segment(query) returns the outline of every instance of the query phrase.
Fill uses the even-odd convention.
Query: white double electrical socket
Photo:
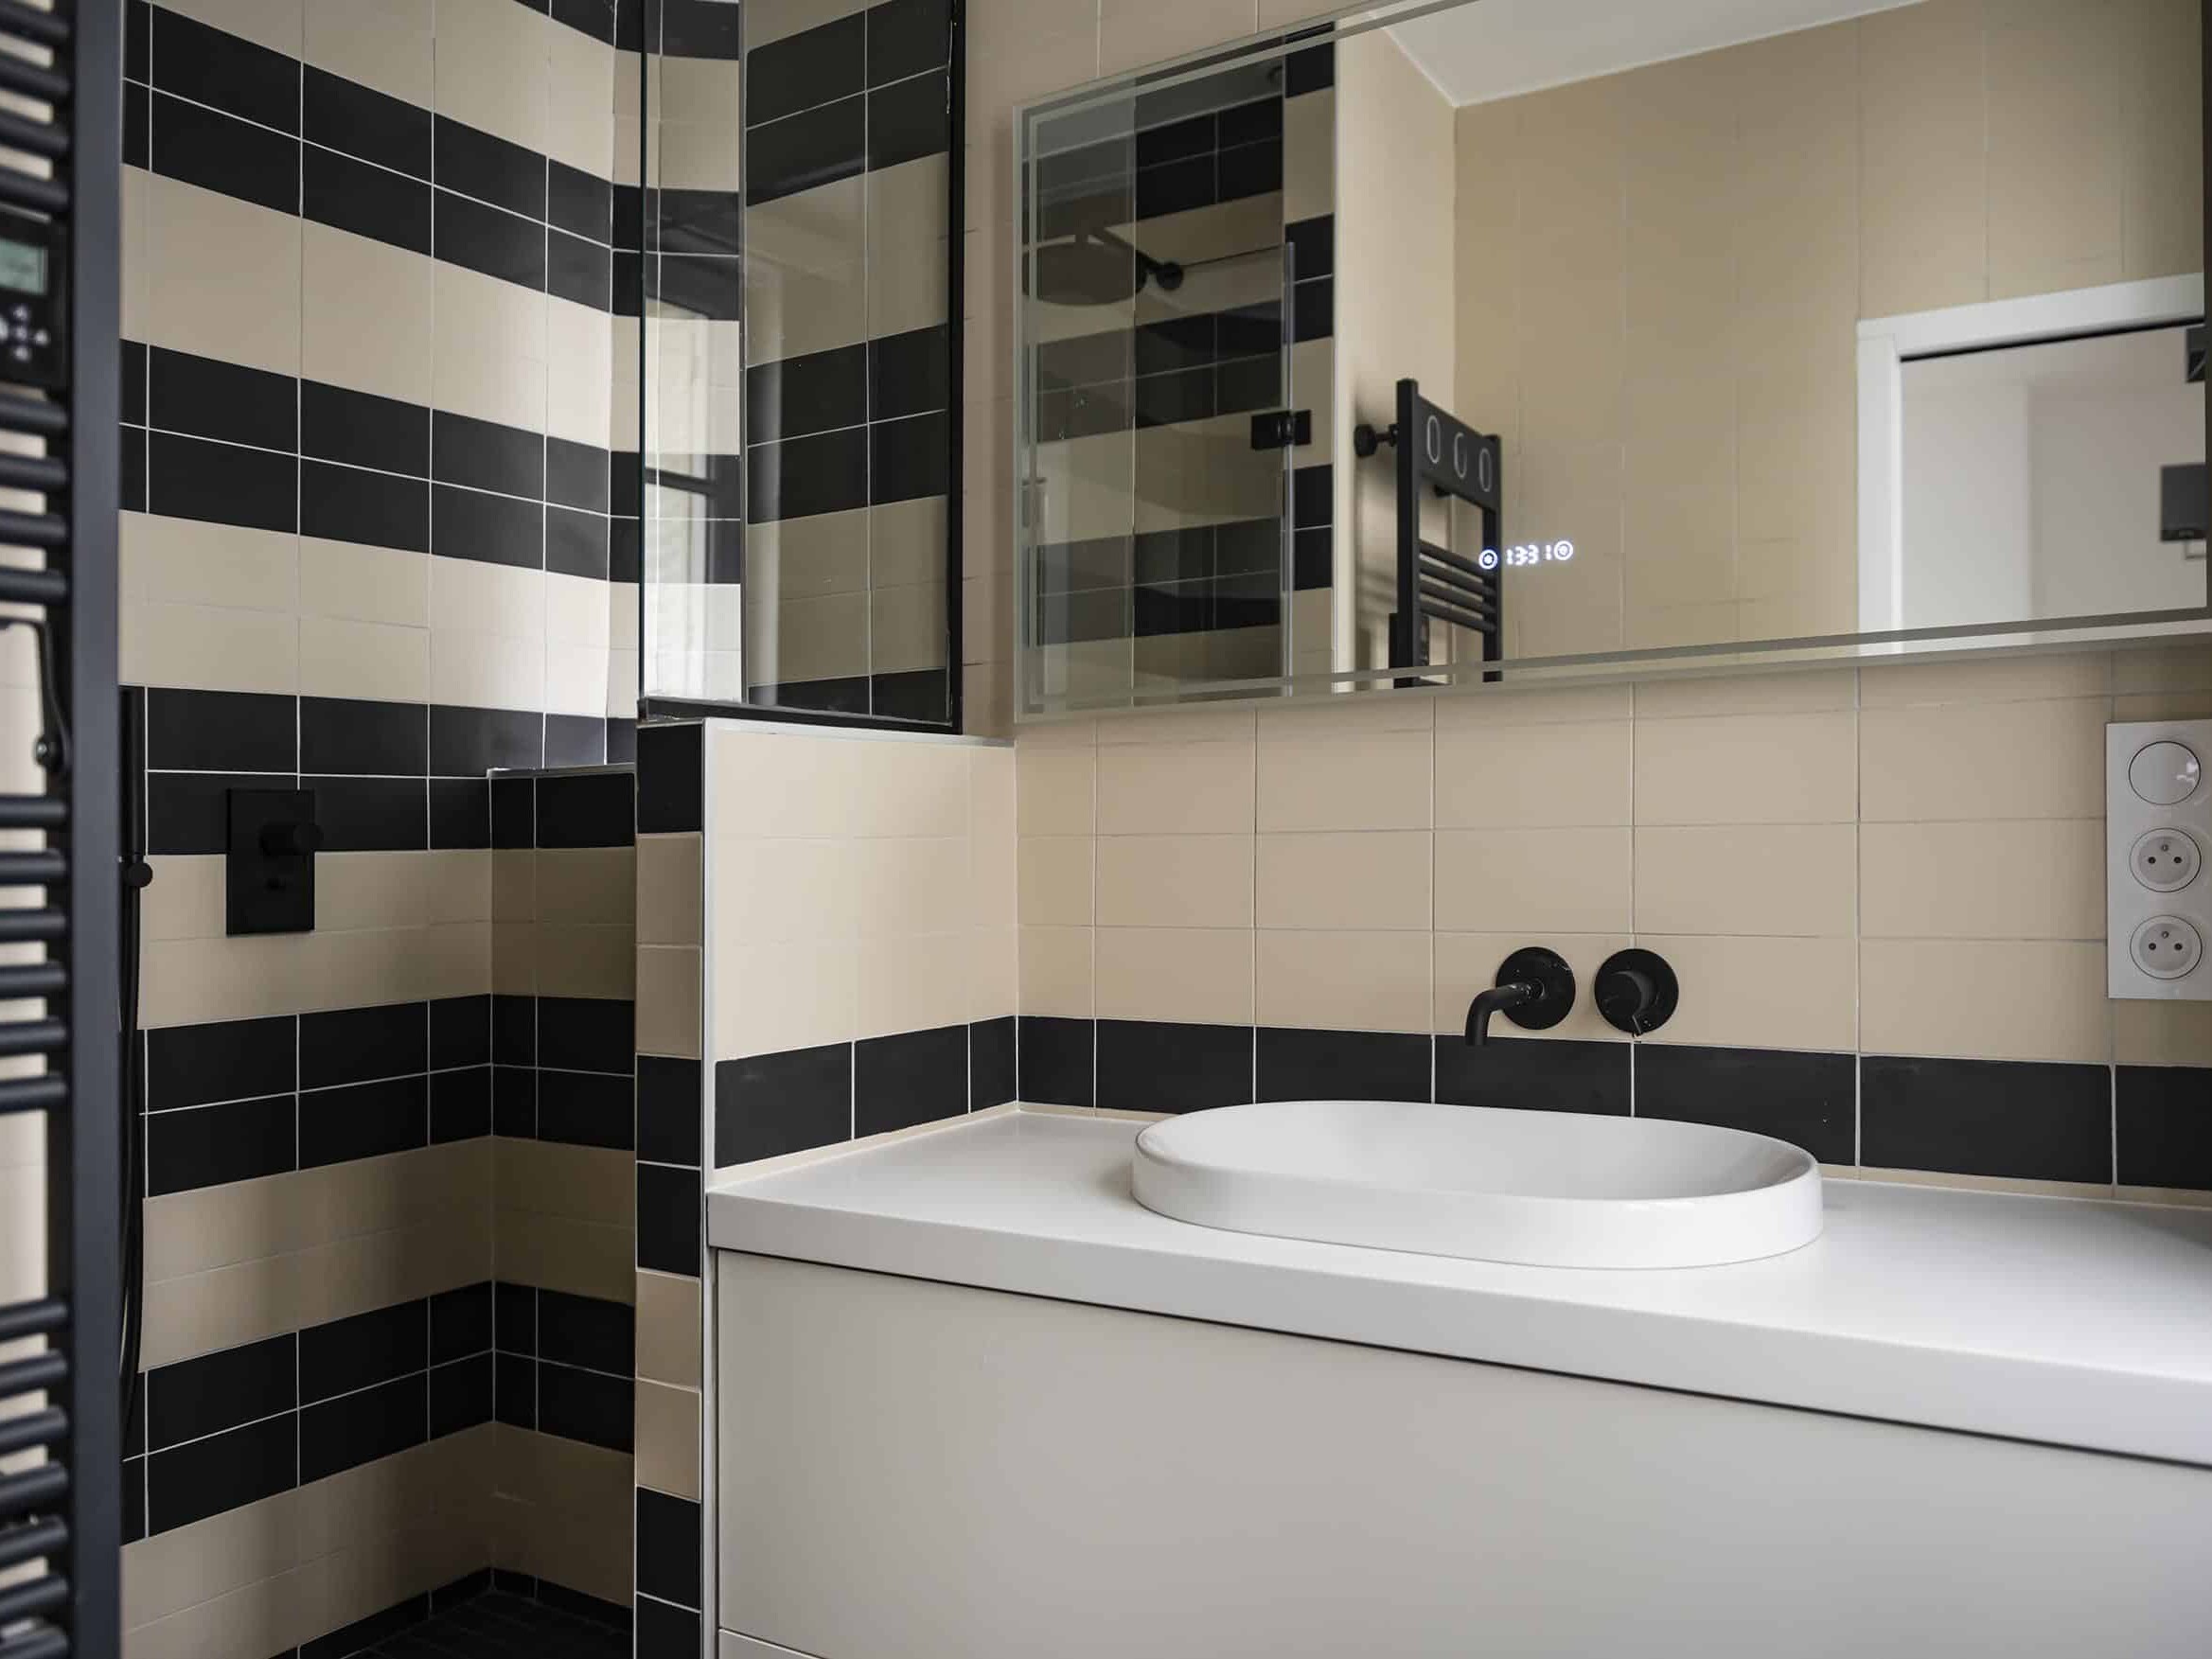
[[[2114,724],[2107,727],[2108,993],[2116,999],[2212,1000],[2212,968],[2204,962],[2212,937],[2212,875],[2205,867],[2212,849],[2212,719]]]

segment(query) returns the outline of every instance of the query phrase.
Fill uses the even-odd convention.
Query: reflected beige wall
[[[1458,112],[1458,413],[1505,436],[1509,539],[1573,538],[1575,561],[1508,581],[1509,651],[1537,655],[1852,631],[1856,626],[1855,325],[1862,319],[2202,269],[2201,44],[2194,0],[1924,0],[1924,4]]]

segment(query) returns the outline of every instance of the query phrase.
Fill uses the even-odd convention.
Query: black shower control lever
[[[1593,990],[1600,1014],[1614,1027],[1637,1037],[1664,1026],[1677,1009],[1679,982],[1669,962],[1652,951],[1633,948],[1615,953],[1600,967]]]
[[[1465,1041],[1476,1046],[1487,1045],[1491,1015],[1500,1012],[1527,1030],[1547,1030],[1562,1022],[1571,1010],[1576,995],[1574,973],[1562,957],[1544,947],[1525,947],[1513,953],[1500,964],[1494,986],[1477,995],[1469,1006]]]

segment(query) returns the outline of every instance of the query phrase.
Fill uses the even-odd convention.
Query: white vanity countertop
[[[709,1188],[709,1237],[715,1247],[1409,1350],[2212,1466],[2212,1212],[1837,1180],[1827,1183],[1825,1235],[1788,1256],[1727,1266],[1644,1271],[1533,1268],[1238,1234],[1189,1225],[1144,1210],[1130,1195],[1129,1160],[1137,1121],[1020,1112],[968,1121],[748,1178],[736,1173]]]

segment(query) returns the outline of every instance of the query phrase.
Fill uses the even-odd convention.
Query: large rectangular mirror
[[[1061,95],[1021,112],[1018,477],[1018,712],[1027,715],[1217,698],[1550,678],[2207,630],[2202,0],[1465,0],[1383,9]]]

